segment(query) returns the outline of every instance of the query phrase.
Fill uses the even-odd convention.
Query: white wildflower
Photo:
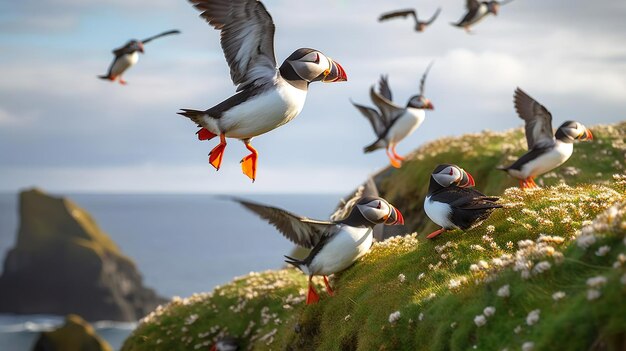
[[[585,249],[589,248],[592,245],[596,242],[596,237],[592,234],[586,234],[578,237],[577,242],[577,244],[580,248]]]
[[[424,314],[422,313],[420,313],[418,317],[418,320],[421,321],[424,319]]]
[[[423,279],[425,277],[425,273],[420,273],[417,278],[419,280]]]
[[[539,321],[540,317],[540,312],[542,312],[538,309],[532,311],[527,315],[526,320],[527,325],[531,326],[535,324]]]
[[[607,282],[607,278],[603,276],[598,276],[594,277],[587,279],[587,286],[589,286],[591,288],[597,288],[602,286],[606,284]]]
[[[489,264],[485,261],[484,260],[480,260],[478,263],[478,265],[481,269],[485,269],[489,268]]]
[[[520,334],[522,330],[522,326],[520,325],[516,326],[514,329],[514,333],[516,334]]]
[[[457,322],[452,322],[450,325],[451,328],[456,328],[457,324]]]
[[[533,271],[534,274],[540,274],[550,269],[551,268],[551,264],[549,262],[545,261],[541,261],[534,266]]]
[[[554,301],[558,301],[566,297],[566,293],[562,291],[558,291],[552,294],[552,298]]]
[[[498,289],[497,294],[497,296],[501,297],[506,298],[510,296],[510,286],[507,284]]]
[[[620,281],[622,285],[626,285],[626,274],[624,274],[620,279]]]
[[[611,248],[610,246],[606,245],[599,247],[597,251],[595,252],[596,256],[600,256],[600,257],[604,256],[608,253],[610,252]]]
[[[492,306],[487,306],[483,311],[484,316],[486,317],[490,317],[494,315],[496,311],[496,308]]]
[[[598,299],[601,295],[601,294],[600,290],[596,289],[588,289],[587,292],[587,300],[591,301],[594,300]]]
[[[621,253],[617,256],[617,260],[614,262],[613,267],[617,269],[618,268],[622,267],[626,262],[626,255],[622,253]]]
[[[487,234],[493,234],[495,231],[495,227],[496,226],[490,225],[486,227],[486,230]]]
[[[344,321],[346,321],[346,322],[350,320],[351,319],[351,315],[349,314],[344,317]]]
[[[478,251],[480,252],[485,250],[481,245],[473,244],[475,245],[470,245],[470,248],[473,250]]]
[[[522,346],[522,351],[532,351],[534,348],[534,343],[532,342],[524,342]]]
[[[395,324],[400,318],[401,317],[401,313],[399,311],[395,311],[389,315],[389,323]]]
[[[474,321],[477,327],[481,327],[485,325],[487,321],[486,317],[482,314],[480,315],[475,316]]]
[[[404,283],[406,279],[406,276],[404,274],[400,273],[398,276],[398,281],[399,279],[400,283]]]
[[[470,271],[475,272],[476,272],[480,271],[480,267],[476,264],[471,264],[470,267]]]
[[[514,243],[512,241],[508,241],[506,244],[506,246],[508,249],[512,249],[514,247]]]

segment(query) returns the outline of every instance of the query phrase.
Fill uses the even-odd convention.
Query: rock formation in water
[[[42,332],[36,342],[33,351],[66,351],[70,350],[77,351],[113,351],[110,345],[98,336],[91,325],[85,321],[80,317],[76,315],[68,315],[64,325],[54,331],[46,332]]]
[[[98,226],[89,214],[68,199],[52,197],[37,189],[33,189],[20,193],[20,224],[16,246],[7,253],[0,282],[0,313],[33,314],[53,314],[57,315],[78,314],[89,320],[135,321],[151,311],[164,300],[156,295],[154,291],[142,285],[142,278],[132,260],[122,254],[119,248]]]

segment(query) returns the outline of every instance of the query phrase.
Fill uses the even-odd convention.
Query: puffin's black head
[[[379,197],[367,196],[358,200],[352,209],[348,217],[340,222],[353,226],[362,226],[373,227],[378,224],[384,223],[386,225],[404,225],[404,219],[400,211],[399,211],[385,200]]]
[[[420,109],[425,109],[432,110],[435,108],[434,107],[430,100],[426,98],[422,95],[418,95],[411,97],[411,98],[408,103],[407,107],[415,108]]]
[[[292,53],[283,63],[280,69],[284,78],[294,80],[298,78],[307,82],[321,81],[326,83],[335,82],[347,81],[347,75],[341,65],[317,50],[306,48],[300,48]],[[289,77],[289,73],[295,73],[296,77]]]
[[[500,4],[498,1],[490,1],[487,3],[488,11],[491,13],[497,16],[501,5]]]
[[[471,187],[476,186],[473,177],[467,172],[458,166],[451,164],[439,164],[434,170],[431,175],[431,189],[434,185],[437,187],[448,187],[453,185],[464,188],[465,187]]]
[[[555,134],[555,138],[561,141],[571,143],[577,140],[593,140],[593,136],[590,130],[580,123],[573,121],[566,121],[558,128]]]
[[[140,51],[138,52],[144,53],[144,47],[142,42],[137,40],[135,40],[133,39],[126,44],[131,50],[131,52]]]

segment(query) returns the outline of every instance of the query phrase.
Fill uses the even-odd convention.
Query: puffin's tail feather
[[[381,144],[382,139],[378,139],[373,143],[369,145],[364,147],[364,153],[369,153],[381,148],[384,148],[384,145]]]
[[[108,75],[102,75],[96,76],[99,78],[105,80],[111,80],[113,79],[109,76],[111,75],[106,74]]]
[[[177,112],[177,114],[184,116],[191,119],[191,120],[200,125],[200,120],[207,114],[206,111],[202,111],[189,109],[181,109],[182,110],[181,112]]]
[[[302,270],[301,265],[305,264],[305,262],[301,260],[290,257],[285,255],[284,257],[286,258],[285,262],[292,265],[297,268],[297,269]]]
[[[497,166],[496,168],[497,170],[508,171],[509,167],[507,166]]]

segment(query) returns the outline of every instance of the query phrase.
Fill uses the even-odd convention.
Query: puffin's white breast
[[[427,215],[433,222],[442,227],[448,229],[456,228],[456,225],[450,221],[450,216],[452,212],[452,209],[449,204],[444,203],[435,201],[432,201],[430,196],[426,196],[424,203],[424,209]]]
[[[316,255],[309,266],[309,273],[316,275],[327,275],[342,271],[350,266],[358,259],[368,252],[373,242],[373,232],[371,228],[359,228],[343,226],[341,230],[330,239]]]
[[[134,53],[128,54],[123,55],[116,59],[111,70],[111,76],[118,76],[122,74],[129,68],[138,62],[139,55],[136,50]]]
[[[407,108],[404,114],[400,116],[396,122],[392,126],[388,133],[387,138],[390,144],[395,144],[399,142],[411,134],[421,125],[425,118],[425,112],[423,109]]]
[[[519,171],[512,169],[508,172],[513,176],[520,179],[525,179],[529,177],[535,177],[550,171],[567,161],[571,156],[573,152],[573,143],[566,143],[556,140],[556,144],[552,149],[533,160],[530,161],[523,165]]]
[[[219,124],[220,130],[226,131],[226,136],[232,138],[241,138],[239,139],[251,138],[268,132],[287,123],[297,116],[301,111],[305,103],[307,91],[298,89],[281,79],[279,79],[276,86],[225,112],[219,120]]]

